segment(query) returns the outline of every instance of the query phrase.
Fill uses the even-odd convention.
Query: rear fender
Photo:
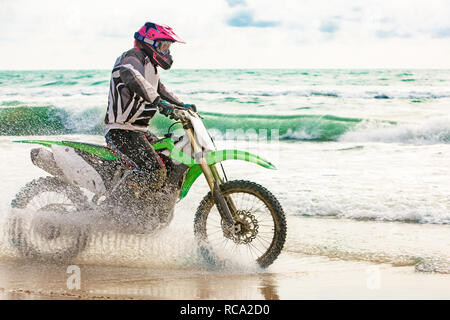
[[[38,144],[51,148],[52,152],[41,152],[41,150],[32,150],[31,155],[33,164],[52,174],[61,178],[67,183],[83,187],[97,194],[103,194],[106,190],[103,180],[97,171],[79,155],[74,151],[77,149],[93,154],[108,160],[119,159],[108,149],[101,146],[65,141],[29,140],[15,141],[16,142]]]

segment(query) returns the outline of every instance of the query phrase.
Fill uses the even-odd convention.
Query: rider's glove
[[[195,112],[197,112],[197,108],[196,108],[195,104],[184,104],[184,109],[188,110],[190,109]]]
[[[165,101],[157,97],[153,103],[158,109],[160,113],[167,117],[169,117],[173,119],[174,111],[174,106],[173,106]]]
[[[174,113],[174,109],[173,106],[170,105],[164,106],[159,105],[158,108],[160,113],[167,117],[172,117]]]

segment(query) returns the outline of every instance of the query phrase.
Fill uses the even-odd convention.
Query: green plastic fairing
[[[174,140],[170,138],[166,138],[159,141],[152,145],[155,150],[168,149],[170,152],[169,157],[179,162],[180,162],[189,167],[196,165],[196,163],[194,159],[177,148],[176,148],[174,144]]]
[[[219,162],[226,160],[241,160],[254,163],[259,165],[268,169],[276,170],[276,168],[273,164],[262,158],[254,154],[245,151],[235,150],[217,150],[219,151],[214,151],[206,155],[206,159],[209,166]]]
[[[170,153],[169,157],[184,164],[190,168],[187,174],[180,194],[180,198],[184,198],[187,194],[193,184],[202,173],[201,167],[194,159],[175,147],[174,142],[170,137],[153,144],[154,149],[157,150],[168,149]],[[229,160],[241,160],[254,163],[265,168],[276,170],[275,166],[266,160],[254,154],[248,152],[237,150],[219,150],[208,153],[205,157],[208,165],[213,165],[222,161]],[[30,140],[29,140],[20,140],[12,142],[39,144],[47,147],[51,147],[51,145],[57,145],[66,146],[81,150],[100,157],[106,160],[112,161],[120,159],[111,150],[103,146],[99,145],[75,142],[67,141]]]
[[[67,141],[58,141],[36,140],[19,140],[12,142],[24,143],[39,144],[47,147],[51,147],[51,145],[57,145],[66,146],[81,150],[86,152],[100,157],[106,160],[112,161],[120,159],[111,150],[103,146],[99,145]]]
[[[254,163],[268,169],[276,170],[275,166],[269,162],[258,156],[248,152],[237,150],[220,150],[218,151],[214,151],[206,155],[206,160],[209,165],[213,165],[222,161],[229,160],[241,160]],[[189,170],[186,176],[180,195],[180,200],[186,196],[192,185],[196,180],[202,173],[201,166],[195,163]]]

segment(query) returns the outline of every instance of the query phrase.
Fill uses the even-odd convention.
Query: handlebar
[[[187,115],[190,114],[192,115],[197,114],[201,119],[201,117],[197,112],[196,107],[187,109],[173,104],[169,104],[163,101],[159,104],[157,104],[158,107],[160,112],[171,119],[176,120],[174,121],[180,120],[183,122],[187,121],[188,119]]]
[[[186,109],[181,107],[175,106],[174,105],[173,115],[175,116],[171,117],[175,120],[179,120],[185,122],[183,121],[188,121],[187,115],[189,114],[194,115],[196,114],[197,115],[201,118],[202,118],[199,113],[191,109]]]

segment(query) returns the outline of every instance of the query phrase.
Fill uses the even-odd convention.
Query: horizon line
[[[165,70],[165,71],[188,70],[192,71],[199,70],[450,70],[449,66],[440,68],[432,67],[426,68],[428,67],[308,67],[310,68],[305,67],[297,68],[299,67],[291,68],[272,67],[256,68],[243,68],[238,67],[234,68],[178,68],[170,70]],[[80,69],[73,68],[37,69],[1,69],[0,67],[0,72],[9,71],[72,71],[109,71],[113,68],[78,68]]]

